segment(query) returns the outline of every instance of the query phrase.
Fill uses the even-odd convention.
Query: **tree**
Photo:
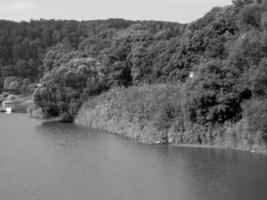
[[[43,41],[46,47],[50,47],[52,43],[53,39],[52,41],[52,32],[47,26],[47,29],[46,27],[42,33]]]
[[[253,96],[256,98],[267,98],[267,59],[262,59],[261,63],[259,66],[255,66],[251,68],[250,73],[250,80],[252,87]]]
[[[263,9],[262,5],[258,4],[249,4],[243,9],[242,10],[240,14],[240,21],[241,27],[243,24],[252,26],[256,28],[260,28],[261,24],[261,16],[264,10]]]
[[[97,63],[95,59],[89,58],[82,58],[80,59],[72,59],[67,63],[57,68],[54,68],[50,71],[43,77],[41,81],[42,87],[37,89],[34,93],[34,100],[35,104],[41,108],[43,113],[46,118],[60,116],[62,120],[68,122],[72,121],[77,113],[79,108],[85,99],[89,95],[93,95],[99,92],[102,88],[101,82],[99,74],[97,70]],[[98,88],[94,88],[94,84],[96,84]]]
[[[204,64],[198,67],[195,78],[191,79],[185,84],[183,94],[183,100],[184,114],[188,120],[192,123],[196,123],[204,125],[209,124],[223,123],[227,121],[235,121],[241,119],[241,102],[245,99],[250,97],[243,96],[240,92],[235,90],[235,79],[228,75],[231,73],[231,72],[223,67],[219,61],[215,61],[208,63]]]
[[[4,88],[7,89],[14,90],[18,90],[20,89],[20,85],[21,81],[18,77],[12,76],[8,77],[6,77],[4,81]]]

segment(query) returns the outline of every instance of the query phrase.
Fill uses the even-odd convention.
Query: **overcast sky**
[[[17,21],[43,18],[44,19],[69,19],[86,20],[97,19],[118,18],[122,18],[136,20],[152,20],[175,21],[183,23],[190,22],[202,16],[214,6],[223,6],[231,4],[232,0],[0,0],[0,19],[8,19]]]

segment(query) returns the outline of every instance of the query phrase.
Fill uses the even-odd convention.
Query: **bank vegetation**
[[[141,142],[150,143],[192,144],[211,145],[258,151],[266,151],[267,116],[267,2],[263,0],[234,0],[231,6],[213,8],[203,17],[189,24],[152,21],[131,21],[116,19],[90,21],[44,20],[18,23],[0,20],[0,82],[5,88],[16,89],[23,93],[33,94],[35,106],[31,110],[32,114],[46,119],[59,117],[65,122],[78,122],[129,137]]]

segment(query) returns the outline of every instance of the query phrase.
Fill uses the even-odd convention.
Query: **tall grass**
[[[180,85],[162,84],[157,85],[145,85],[126,88],[114,88],[107,92],[95,97],[91,97],[83,105],[80,110],[76,119],[77,123],[88,125],[92,127],[110,132],[134,139],[143,143],[193,144],[202,145],[212,145],[246,150],[265,151],[266,145],[258,133],[250,134],[246,120],[243,120],[235,124],[232,123],[218,124],[210,126],[204,126],[187,121],[186,116],[186,111],[183,107],[184,101],[182,93],[183,89]]]
[[[172,125],[172,124],[179,114],[181,110],[180,105],[180,85],[144,85],[136,87],[138,86],[127,88],[118,88],[112,89],[108,92],[96,97],[90,99],[85,103],[83,105],[77,117],[76,122],[81,122],[86,123],[91,126],[109,131],[129,137],[145,143],[166,143],[167,139],[167,131]]]

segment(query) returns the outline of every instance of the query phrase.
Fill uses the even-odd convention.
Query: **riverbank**
[[[267,147],[261,133],[257,132],[251,132],[246,121],[242,120],[236,123],[230,123],[208,127],[186,122],[184,118],[180,100],[180,86],[168,85],[158,85],[150,86],[146,85],[141,87],[121,88],[113,89],[108,92],[96,97],[91,98],[84,103],[77,116],[75,122],[78,124],[89,126],[93,128],[105,131],[135,140],[141,143],[148,144],[193,145],[226,148],[263,153],[267,151]]]
[[[19,95],[8,95],[5,97],[1,96],[1,102],[4,101],[8,100],[14,102],[14,105],[13,112],[18,113],[26,113],[28,112],[28,108],[34,104],[32,99],[31,96],[32,95],[27,96]],[[2,113],[4,111],[3,109]]]

